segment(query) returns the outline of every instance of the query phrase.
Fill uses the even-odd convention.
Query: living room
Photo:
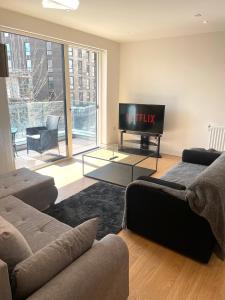
[[[225,4],[223,0],[191,1],[146,1],[56,0],[32,1],[0,0],[0,156],[0,294],[0,299],[150,299],[225,299],[224,275],[225,239],[224,183],[225,175],[223,168],[225,144],[224,100]],[[10,235],[8,242],[4,235],[5,231]],[[11,253],[10,249],[17,249],[17,254]]]

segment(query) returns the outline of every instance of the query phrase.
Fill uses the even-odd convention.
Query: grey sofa
[[[26,168],[20,168],[22,169],[15,170],[5,174],[0,175],[0,199],[10,195],[14,195],[16,197],[20,199],[24,202],[42,211],[46,209],[55,202],[58,195],[58,191],[55,185],[54,178],[37,173]]]
[[[126,193],[126,220],[125,224],[127,228],[165,246],[170,248],[201,262],[208,263],[216,244],[220,246],[220,257],[224,258],[224,246],[225,208],[224,186],[225,178],[225,151],[221,156],[221,153],[213,152],[202,150],[183,150],[182,162],[170,170],[163,176],[160,179],[147,177],[142,177],[135,181],[128,186]]]
[[[62,271],[27,298],[31,300],[71,300],[75,299],[84,300],[123,300],[128,298],[128,250],[126,245],[120,237],[115,235],[109,235],[99,241],[96,241],[91,248]],[[16,227],[23,235],[34,253],[56,239],[63,233],[71,229],[70,226],[66,225],[43,213],[30,206],[13,196],[10,196],[0,199],[0,216],[1,216]],[[12,300],[8,270],[7,265],[0,259],[0,300]]]

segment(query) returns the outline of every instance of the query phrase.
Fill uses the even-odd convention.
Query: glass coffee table
[[[120,145],[114,144],[107,146],[102,146],[94,150],[88,152],[82,155],[83,175],[87,177],[112,183],[123,186],[127,186],[131,182],[135,180],[141,176],[150,176],[157,171],[158,162],[158,158],[153,155],[149,154],[137,154],[127,153],[126,149],[120,149]]]

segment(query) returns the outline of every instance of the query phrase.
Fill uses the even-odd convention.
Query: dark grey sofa
[[[195,150],[183,150],[182,162],[173,168],[158,180],[158,179],[147,177],[142,177],[132,183],[127,187],[126,196],[126,227],[131,230],[167,247],[172,249],[201,262],[208,263],[215,245],[215,239],[208,221],[191,210],[188,202],[185,198],[186,190],[195,180],[198,175],[200,174],[220,156],[220,153]]]

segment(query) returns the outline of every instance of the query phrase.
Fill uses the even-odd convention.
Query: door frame
[[[68,144],[67,149],[67,154],[69,158],[80,154],[93,149],[98,148],[102,140],[101,136],[102,128],[102,109],[101,111],[102,105],[102,95],[101,91],[102,87],[102,52],[92,48],[82,46],[82,45],[78,46],[77,44],[70,43],[68,44],[64,44],[64,55],[65,77],[66,101],[67,135]],[[73,151],[72,122],[72,115],[70,90],[69,71],[69,62],[68,49],[69,47],[76,48],[80,48],[96,52],[97,56],[97,91],[96,114],[96,147],[74,154],[73,155]]]

